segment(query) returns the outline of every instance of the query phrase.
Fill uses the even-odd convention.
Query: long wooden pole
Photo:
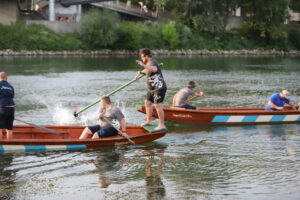
[[[103,115],[102,119],[105,121],[116,130],[117,130],[119,134],[127,139],[130,143],[135,144],[135,142],[131,140],[127,134],[125,133],[124,133],[114,125],[105,117]]]
[[[46,132],[47,132],[57,135],[62,136],[64,135],[60,133],[55,131],[41,126],[28,122],[25,121],[20,119],[15,118],[15,120],[26,124],[42,130]]]
[[[139,75],[130,81],[116,89],[109,93],[103,96],[110,96],[114,94],[120,90],[126,87],[132,83],[140,79],[141,78],[146,74],[144,73],[140,73]],[[100,102],[100,100],[99,100],[95,101],[95,102],[88,105],[79,111],[77,113],[75,110],[74,115],[76,117],[82,112],[88,109],[96,104]]]

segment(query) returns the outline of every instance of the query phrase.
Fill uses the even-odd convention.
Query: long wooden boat
[[[56,135],[34,127],[32,126],[23,126],[19,125],[13,127],[13,139],[6,140],[6,134],[3,134],[3,139],[0,139],[0,152],[15,151],[35,151],[58,150],[76,150],[81,149],[101,147],[123,145],[129,145],[131,144],[127,139],[122,136],[114,136],[106,138],[94,139],[86,139],[80,140],[78,139],[80,135],[85,127],[81,126],[44,126],[44,127],[55,131],[60,133],[62,135]],[[147,126],[143,127],[135,126],[127,126],[127,134],[132,141],[136,144],[151,142],[165,135],[167,131],[162,131],[154,132],[153,130],[154,126]]]
[[[263,108],[199,108],[195,110],[173,107],[165,107],[164,110],[165,120],[175,121],[182,122],[195,122],[204,124],[215,125],[230,125],[228,124],[236,125],[259,124],[264,124],[287,123],[300,123],[300,110],[293,110],[287,106],[283,111],[267,111]],[[141,105],[137,105],[136,107],[139,112],[145,113],[145,108]],[[157,118],[157,114],[154,109],[153,113],[153,117]]]

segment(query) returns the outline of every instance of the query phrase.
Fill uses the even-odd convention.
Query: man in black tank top
[[[145,100],[146,116],[147,116],[146,121],[141,124],[141,126],[147,125],[151,124],[151,120],[153,108],[152,105],[153,103],[159,118],[159,125],[154,129],[157,130],[165,129],[164,118],[163,103],[162,105],[167,89],[167,87],[165,82],[160,68],[156,60],[152,58],[151,52],[149,49],[145,48],[140,50],[140,54],[142,61],[138,60],[137,59],[137,63],[145,69],[142,72],[146,73],[146,78],[148,89],[147,95],[147,99]]]

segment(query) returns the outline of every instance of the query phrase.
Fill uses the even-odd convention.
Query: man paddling
[[[189,95],[190,96],[199,97],[203,97],[204,93],[202,91],[198,93],[197,94],[194,90],[196,86],[194,81],[190,81],[186,87],[182,89],[174,95],[173,99],[173,103],[172,106],[177,107],[185,108],[187,109],[191,109],[195,110],[197,108],[194,106],[190,105],[187,103]]]
[[[101,98],[100,105],[100,110],[96,117],[97,120],[99,120],[99,125],[91,126],[86,127],[82,133],[79,139],[86,139],[92,137],[92,139],[103,138],[113,136],[118,134],[118,130],[116,129],[120,129],[126,136],[126,124],[124,116],[120,109],[112,105],[110,98],[107,96]]]
[[[283,90],[279,93],[276,93],[271,96],[265,107],[265,110],[269,110],[280,111],[284,109],[284,105],[287,104],[291,106],[293,110],[296,110],[296,108],[287,96],[288,96],[289,92],[287,90]]]
[[[13,125],[15,109],[15,104],[13,100],[14,96],[14,88],[7,82],[8,78],[6,73],[4,72],[0,72],[0,139],[2,139],[2,129],[6,130],[7,138],[8,139],[12,139],[13,129]]]
[[[140,50],[140,56],[142,60],[142,61],[138,60],[136,61],[140,66],[144,68],[143,73],[146,73],[146,79],[148,88],[147,97],[145,101],[146,117],[146,121],[144,121],[141,125],[141,126],[150,125],[151,123],[152,113],[153,109],[152,104],[154,104],[154,106],[157,112],[159,120],[159,125],[153,129],[157,131],[160,130],[167,128],[165,127],[164,118],[163,104],[164,99],[167,89],[167,87],[163,77],[162,72],[157,61],[152,57],[152,55],[151,51],[147,48],[144,48]]]

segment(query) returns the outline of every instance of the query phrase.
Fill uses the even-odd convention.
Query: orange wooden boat
[[[131,144],[127,139],[122,136],[114,136],[106,138],[94,139],[88,139],[80,140],[78,139],[80,135],[85,127],[83,126],[46,126],[44,127],[60,133],[62,135],[56,135],[34,127],[32,126],[21,126],[17,125],[19,126],[14,126],[13,133],[13,139],[7,140],[5,134],[3,134],[3,139],[0,140],[0,152],[15,151],[35,151],[58,150],[70,150],[91,148],[111,146],[124,145],[129,145]],[[151,132],[155,126],[147,126],[143,127],[135,126],[127,126],[127,134],[132,141],[136,144],[151,142],[165,135],[166,131]]]
[[[165,120],[175,121],[182,122],[194,122],[212,125],[227,125],[231,124],[236,125],[261,124],[287,123],[300,123],[300,110],[293,110],[289,107],[287,107],[282,111],[267,111],[263,108],[198,108],[197,110],[193,110],[181,108],[171,107],[165,107],[164,110]],[[141,105],[137,105],[136,107],[139,112],[145,113],[145,108]],[[157,114],[154,108],[153,117],[157,118]]]

